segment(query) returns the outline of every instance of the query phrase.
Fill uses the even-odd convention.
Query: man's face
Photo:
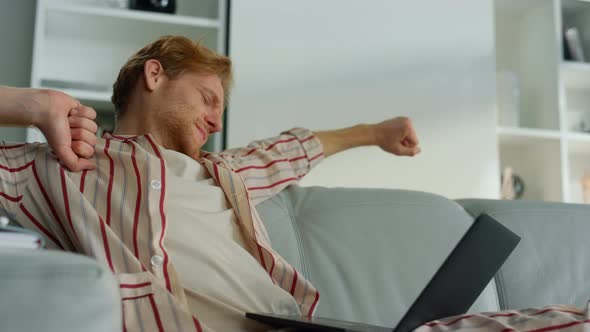
[[[185,73],[175,79],[168,79],[165,75],[161,85],[154,95],[152,101],[158,106],[155,113],[157,128],[156,133],[161,140],[164,147],[178,151],[194,158],[198,158],[200,150],[207,140],[210,134],[220,131],[222,127],[222,119],[224,96],[223,88],[219,77],[214,74],[205,74]]]

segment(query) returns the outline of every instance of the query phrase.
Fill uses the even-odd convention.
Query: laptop
[[[466,313],[512,252],[520,241],[520,237],[488,215],[483,213],[474,222],[402,318],[394,328],[370,325],[315,317],[311,318],[304,317],[257,313],[246,313],[246,317],[285,331],[348,331],[409,332],[428,322],[446,317],[460,315]]]

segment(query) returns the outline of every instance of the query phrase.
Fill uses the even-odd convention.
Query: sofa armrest
[[[122,327],[120,299],[117,282],[111,272],[88,257],[64,252],[44,250],[1,250],[0,256],[0,331],[34,331],[67,332],[82,331],[89,332],[120,331]]]
[[[316,312],[317,316],[369,323],[394,327],[472,223],[473,219],[456,203],[443,197],[426,193],[399,190],[377,189],[353,189],[292,186],[260,205],[258,209],[262,219],[267,227],[273,247],[320,290],[320,301]],[[480,298],[476,311],[497,310],[497,301],[493,283]]]
[[[486,213],[495,218],[520,236],[522,240],[497,274],[496,281],[501,309],[510,309],[545,306],[551,304],[571,304],[582,308],[586,306],[590,292],[590,262],[586,254],[590,249],[588,238],[590,231],[590,205],[549,202],[515,201],[476,199],[457,200],[473,216]]]

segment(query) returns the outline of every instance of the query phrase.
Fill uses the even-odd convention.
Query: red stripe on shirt
[[[308,141],[313,139],[314,138],[316,137],[313,135],[311,136],[301,140],[301,141],[299,142],[304,143]]]
[[[151,285],[151,282],[144,282],[146,283],[136,284],[120,284],[120,288],[132,288],[132,289],[136,288],[140,288],[145,287]]]
[[[81,177],[80,188],[80,192],[83,193],[85,188],[85,181],[87,174],[88,170],[83,170]]]
[[[308,314],[308,318],[311,318],[316,307],[318,302],[319,302],[319,293],[316,289],[315,293],[316,293],[314,301],[311,306]]]
[[[123,296],[122,301],[127,300],[133,300],[145,297],[152,296],[153,294],[151,293],[146,294],[132,297],[124,297]]]
[[[280,181],[274,183],[270,185],[265,186],[253,187],[248,187],[247,189],[250,191],[257,190],[268,189],[276,186],[289,181],[296,181],[299,179],[296,177],[292,177],[290,178],[284,179]]]
[[[245,157],[251,154],[257,150],[257,148],[252,148],[252,149],[247,152],[247,153],[242,156],[243,157]]]
[[[276,283],[272,276],[272,273],[276,264],[273,254],[268,251],[267,251],[269,254],[272,262],[270,270],[267,269],[265,263],[264,258],[261,252],[261,246],[260,246],[257,241],[256,243],[258,247],[260,257],[261,256],[262,260],[262,264],[264,268],[268,273],[271,278],[272,282],[276,284]],[[248,201],[249,204],[250,202],[250,196],[247,189],[243,188],[245,189],[246,197]],[[255,217],[256,216],[252,215],[252,220],[255,221],[253,220],[259,221],[259,218],[255,218]],[[255,235],[257,238],[258,234],[255,229]],[[242,181],[242,186],[244,186],[244,184]],[[250,211],[251,213],[252,214],[252,211]]]
[[[122,310],[122,318],[123,332],[127,332],[127,329],[125,325],[125,312],[126,311]]]
[[[137,165],[136,156],[136,149],[134,143],[128,143],[131,145],[132,149],[131,159],[136,179],[137,191],[134,214],[133,231],[133,240],[134,252],[135,256],[139,259],[138,243],[138,234],[139,216],[141,204],[142,191],[141,180],[141,176]]]
[[[289,160],[285,159],[277,159],[279,160],[274,160],[269,163],[265,165],[259,166],[247,166],[236,170],[233,172],[239,173],[246,170],[253,169],[265,169],[277,163],[283,162],[287,162]]]
[[[0,169],[2,169],[12,173],[17,172],[19,172],[29,167],[34,164],[34,160],[15,168],[11,168],[0,164]]]
[[[287,139],[279,140],[271,144],[267,147],[266,146],[265,151],[267,151],[271,149],[278,144],[291,142],[292,141],[297,140],[297,137]]]
[[[111,203],[112,191],[114,176],[114,162],[108,151],[110,144],[110,140],[106,139],[104,150],[104,154],[108,157],[109,161],[109,177],[107,190],[106,213],[106,224],[110,226],[111,210]]]
[[[275,269],[276,262],[274,258],[274,256],[273,258],[271,254],[272,262],[272,264],[270,270],[269,269],[269,274],[271,278],[272,282],[276,284],[276,283],[273,277],[274,267]]]
[[[296,288],[296,284],[298,279],[298,274],[296,270],[292,266],[294,273],[293,279],[290,291],[290,293],[293,297],[294,296]]]
[[[193,321],[197,332],[202,332],[202,329],[199,321],[193,316]]]
[[[149,294],[148,297],[150,301],[151,306],[154,313],[154,317],[156,321],[158,327],[158,331],[164,332],[162,331],[164,331],[160,317],[156,304],[153,297],[153,294]]]
[[[432,322],[423,325],[431,327],[442,325],[443,326],[449,326],[454,324],[462,320],[470,318],[477,315],[464,315],[466,316],[461,316],[451,321],[446,323],[442,322]],[[538,312],[530,315],[532,316],[537,315],[551,311],[560,311],[577,314],[584,315],[576,312],[571,312],[567,310],[548,308],[549,309],[544,309]],[[511,317],[517,315],[517,313],[497,313],[499,314],[494,314],[487,316],[483,316],[486,317],[492,318],[499,317]]]
[[[162,230],[160,236],[159,245],[164,256],[163,269],[166,285],[168,291],[172,292],[170,279],[168,271],[168,255],[164,248],[163,243],[164,236],[166,228],[166,217],[164,211],[164,204],[166,184],[165,169],[165,163],[157,147],[154,143],[149,135],[145,136],[152,147],[156,156],[160,159],[161,179],[161,190],[159,206],[162,224]]]
[[[106,228],[105,223],[100,216],[98,216],[100,225],[101,235],[103,240],[103,244],[105,252],[105,255],[107,259],[110,268],[113,273],[115,273],[111,256],[110,251],[108,240],[106,233]]]
[[[218,166],[215,162],[213,165],[214,169],[214,175],[217,182],[220,183],[220,179],[219,175]]]
[[[43,234],[57,245],[60,249],[64,250],[64,248],[60,243],[58,239],[52,234],[28,211],[22,203],[19,206],[23,212],[29,219]]]
[[[501,313],[499,314],[495,314],[488,316],[491,317],[511,317],[519,314],[515,313]]]
[[[80,242],[76,232],[72,222],[70,207],[67,191],[65,179],[65,172],[63,167],[60,167],[60,176],[62,191],[64,203],[64,207],[66,212],[66,216],[68,220],[71,229],[78,244]]]
[[[106,133],[102,135],[105,136],[103,135],[107,134],[114,138],[118,140],[126,141],[130,140],[134,140],[138,137],[137,135],[128,137],[119,136],[109,132],[104,132]]]
[[[526,331],[529,332],[537,332],[554,331],[567,328],[578,325],[583,324],[590,323],[590,319],[588,320],[580,321],[576,321],[564,324],[546,327],[538,329],[530,330]]]
[[[58,216],[54,206],[49,198],[49,197],[42,184],[39,177],[35,165],[32,169],[34,177],[41,192],[55,220],[56,220],[60,227],[63,233],[65,238],[71,243],[72,243],[71,238],[70,240],[68,236],[65,228]]]
[[[299,156],[301,157],[292,158],[294,159],[289,159],[289,162],[292,162],[300,160],[305,159],[308,157],[306,156]]]
[[[3,192],[0,192],[0,196],[5,198],[10,201],[14,202],[18,202],[22,199],[23,195],[17,196],[18,197],[11,196]]]
[[[322,153],[320,153],[313,157],[308,160],[311,162],[315,160],[324,155],[323,151]]]
[[[2,145],[0,146],[0,150],[11,149],[18,148],[26,145],[24,142],[23,144],[19,144],[7,146],[8,145]]]
[[[573,311],[564,309],[552,308],[547,308],[532,314],[530,315],[533,316],[543,314],[547,312],[554,311],[559,312],[568,313],[581,316],[585,316],[585,314],[580,312]]]
[[[257,239],[255,242],[257,246],[259,257],[260,257],[262,266],[265,270],[266,272],[267,268],[265,262],[264,256],[263,255],[262,248],[258,242],[257,243]]]
[[[290,159],[280,159],[274,160],[269,163],[265,165],[257,166],[256,165],[248,166],[236,170],[233,172],[239,173],[246,170],[253,169],[265,169],[277,163],[284,162],[291,162],[300,160],[306,158],[306,156],[300,156]]]

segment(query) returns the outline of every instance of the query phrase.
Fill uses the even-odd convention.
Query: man
[[[360,125],[345,129],[312,133],[308,129],[295,128],[275,138],[255,142],[245,148],[228,150],[218,154],[200,151],[209,135],[222,129],[222,111],[232,82],[231,61],[186,38],[167,35],[144,47],[123,66],[114,85],[113,98],[117,120],[115,132],[96,139],[95,111],[60,92],[0,88],[0,123],[6,125],[37,126],[47,138],[48,144],[3,144],[0,151],[0,206],[11,213],[19,223],[44,235],[50,248],[79,252],[93,257],[108,266],[119,279],[126,331],[210,330],[221,331],[259,330],[265,328],[244,318],[244,311],[256,311],[311,315],[320,299],[317,290],[271,248],[266,230],[255,209],[255,205],[297,181],[324,158],[343,150],[362,145],[377,145],[386,151],[399,155],[413,156],[420,152],[417,137],[409,119],[397,118],[373,125]]]
[[[0,87],[0,125],[38,126],[47,138],[48,144],[0,144],[0,207],[12,214],[19,223],[44,235],[50,248],[79,252],[92,257],[108,266],[119,280],[125,331],[254,331],[266,328],[243,318],[243,312],[252,311],[312,315],[320,296],[316,289],[272,249],[255,205],[297,181],[325,157],[354,146],[375,145],[396,155],[413,156],[420,152],[417,136],[408,118],[396,118],[373,125],[362,125],[334,131],[314,132],[297,127],[275,138],[255,142],[245,148],[229,150],[216,154],[200,151],[210,133],[221,130],[223,105],[231,84],[231,61],[183,37],[163,37],[139,51],[124,65],[114,86],[113,101],[117,109],[117,125],[114,133],[96,139],[95,112],[65,94],[55,91]],[[423,325],[416,331],[583,331],[589,312],[566,306],[554,306],[540,310],[532,309],[456,317]]]

